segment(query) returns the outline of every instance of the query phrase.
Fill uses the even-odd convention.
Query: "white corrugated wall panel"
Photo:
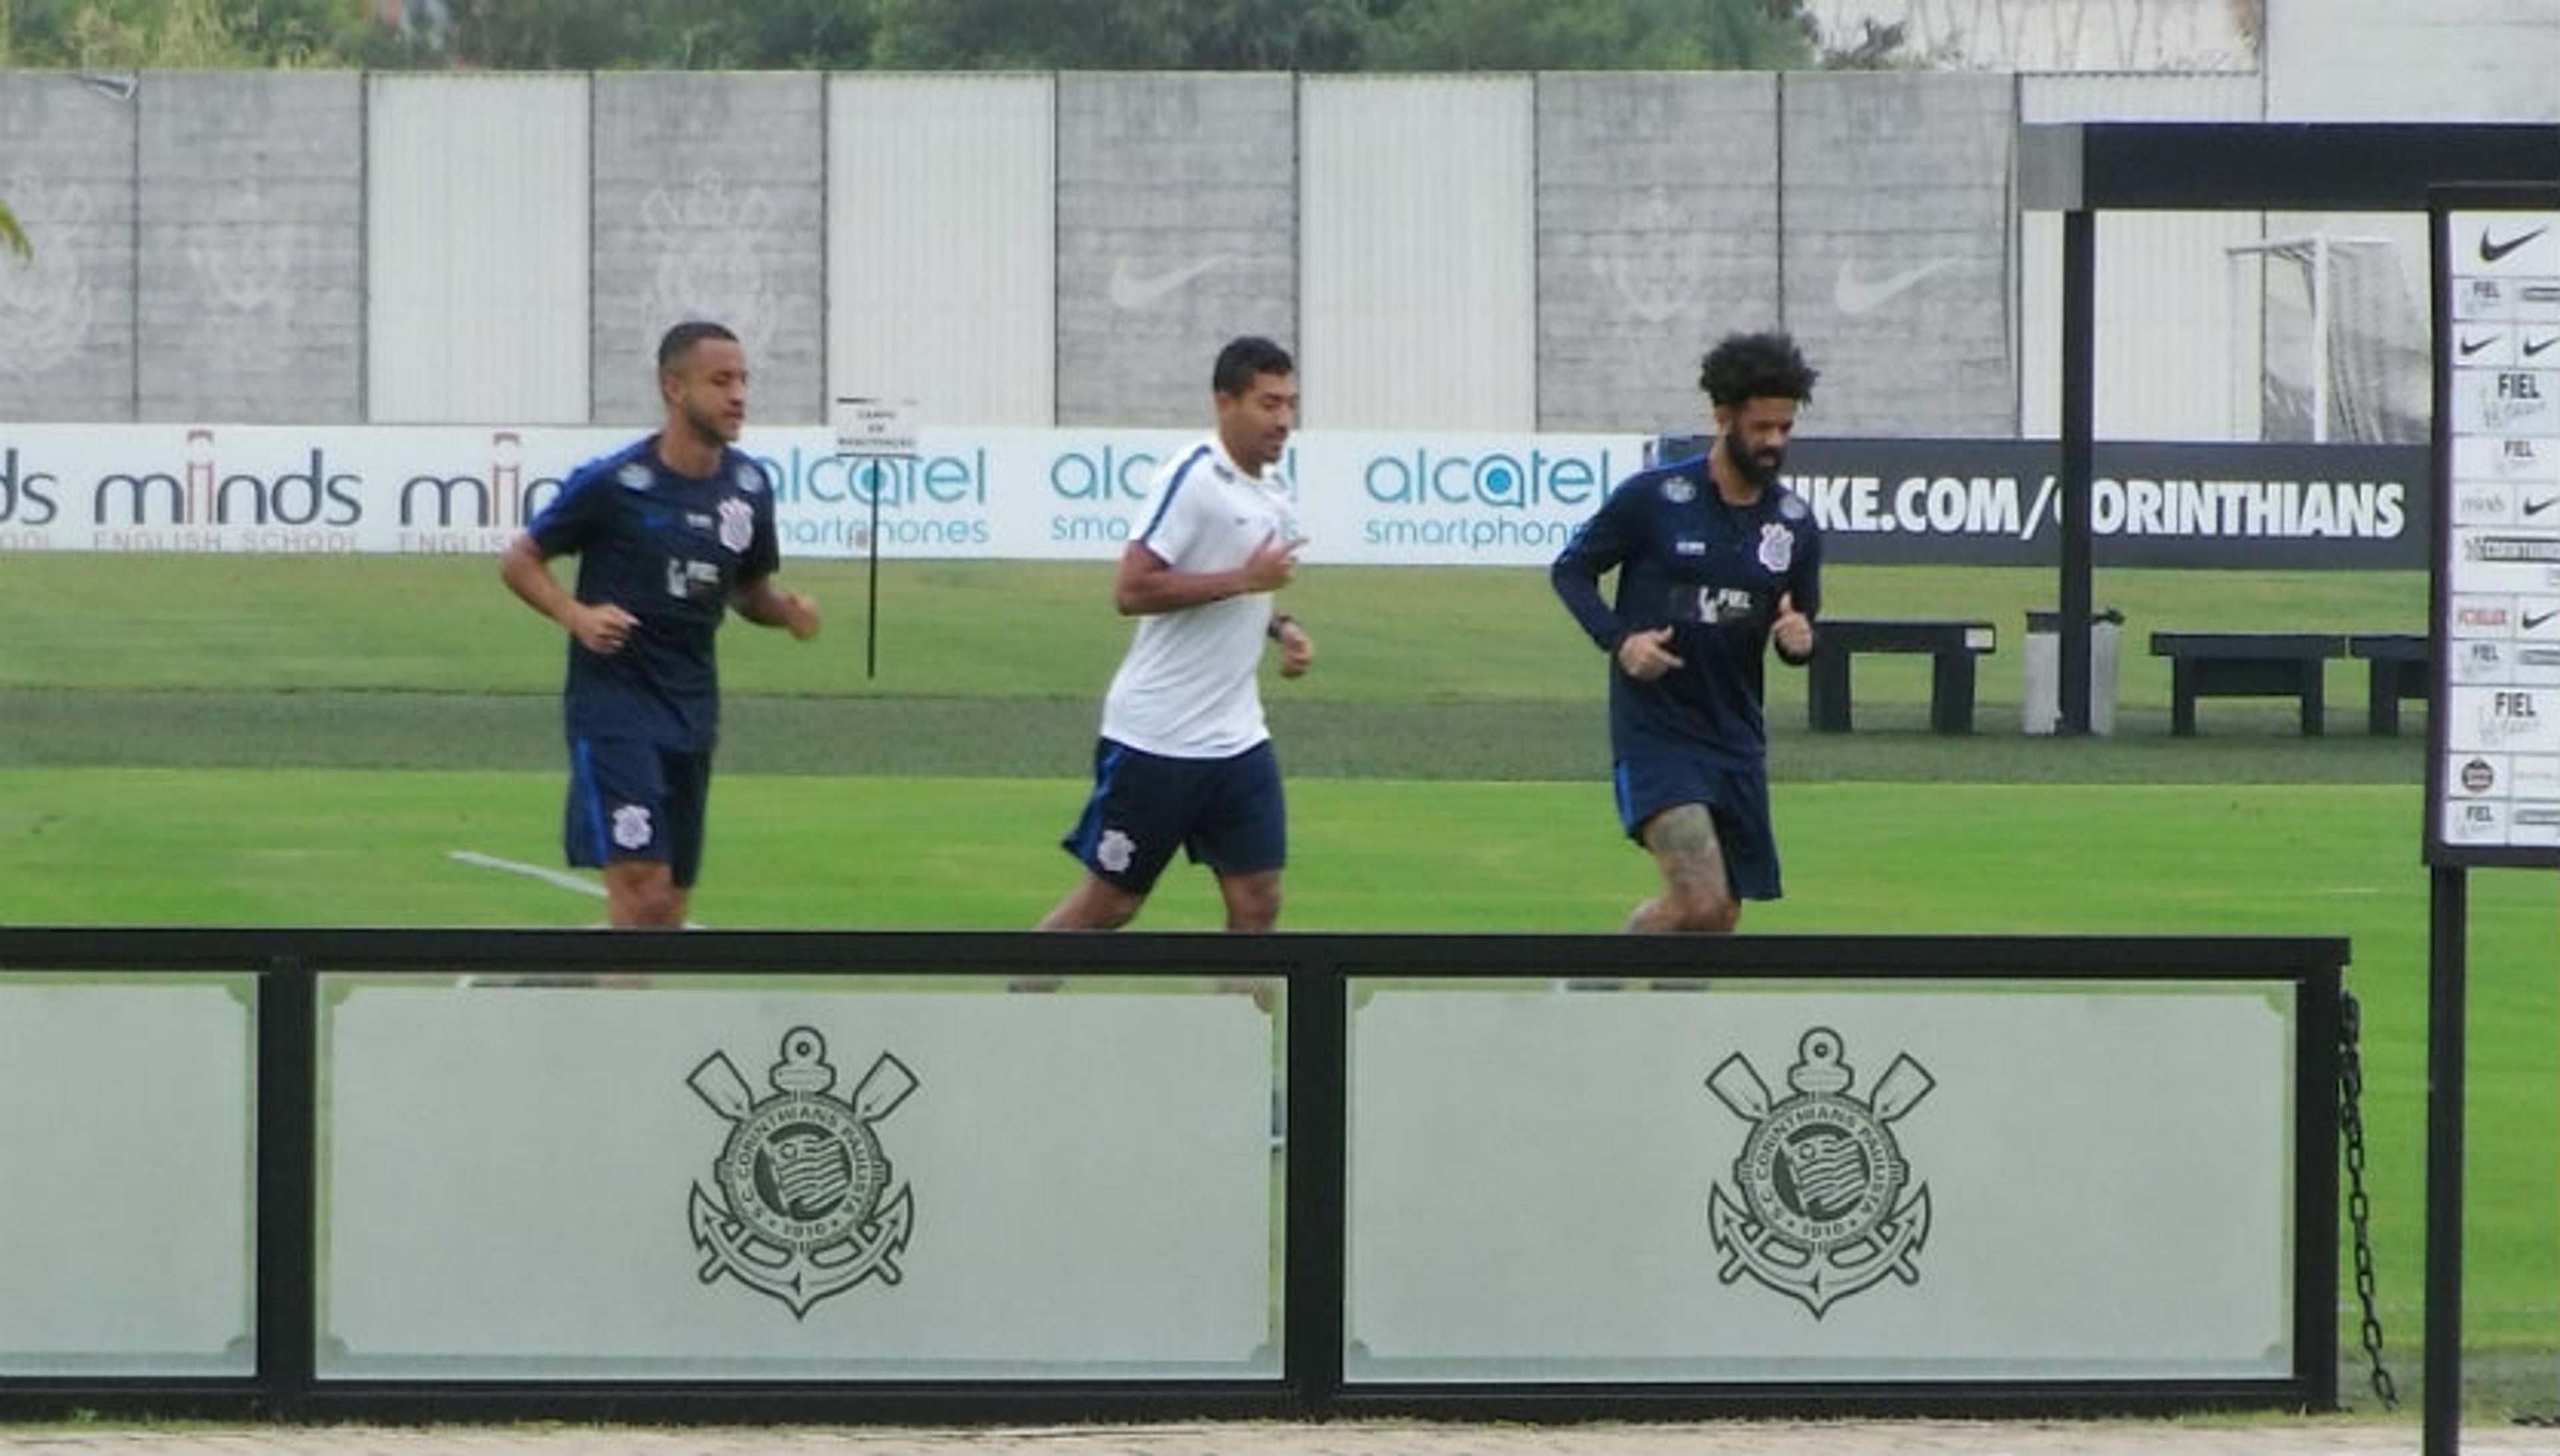
[[[2262,217],[2256,212],[2187,213],[2104,212],[2098,215],[2096,431],[2102,437],[2137,439],[2255,439],[2259,422],[2259,274],[2255,263],[2232,262],[2226,248],[2261,238]],[[2257,76],[2035,75],[2019,78],[2019,113],[2024,122],[2170,120],[2258,120],[2263,104]],[[2020,231],[2020,416],[2023,435],[2058,434],[2060,404],[2061,221],[2059,213],[2026,213]]]
[[[2264,81],[2257,74],[2028,74],[2018,77],[2020,121],[2031,124],[2107,120],[2209,121],[2257,120],[2263,108]]]
[[[375,77],[369,83],[367,199],[368,418],[386,422],[586,422],[589,414],[589,86],[583,77]]]
[[[2560,64],[2560,4],[2552,0],[2268,0],[2266,55],[2270,119],[2289,121],[2549,122],[2560,119],[2560,86],[2552,79]]]
[[[1310,78],[1303,82],[1301,114],[1301,359],[1307,422],[1321,428],[1529,429],[1535,426],[1534,92],[1529,77]]]
[[[837,76],[829,86],[828,325],[830,393],[914,398],[919,419],[929,424],[1046,426],[1054,419],[1054,81],[1048,76]]]

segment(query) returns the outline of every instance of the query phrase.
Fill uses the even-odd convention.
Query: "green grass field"
[[[0,916],[13,923],[585,924],[597,902],[537,881],[451,861],[453,850],[557,864],[559,642],[475,559],[240,560],[12,556],[14,621],[0,663]],[[2333,669],[2328,736],[2297,737],[2291,703],[2206,702],[2201,737],[2168,738],[2166,670],[2142,649],[2153,628],[2422,629],[2426,583],[2419,573],[2101,573],[2097,597],[2128,614],[2115,738],[2029,739],[2016,733],[2022,613],[2053,598],[2049,571],[1838,568],[1828,608],[1842,615],[1976,615],[2000,625],[1974,738],[1927,734],[1925,661],[1860,661],[1856,734],[1807,733],[1801,675],[1772,669],[1773,776],[1792,895],[1747,917],[1755,933],[2278,933],[2351,936],[2350,985],[2365,1003],[2368,1121],[2385,1322],[2404,1391],[2418,1376],[2428,877],[2419,862],[2424,737],[2366,738],[2360,663]],[[1036,919],[1076,873],[1053,843],[1079,803],[1099,692],[1126,638],[1099,566],[890,564],[883,574],[880,677],[864,677],[861,566],[809,562],[788,570],[831,614],[815,644],[734,626],[722,641],[731,700],[698,918],[718,926],[1009,927]],[[1606,931],[1648,887],[1650,864],[1615,831],[1603,781],[1602,659],[1572,628],[1535,570],[1307,568],[1288,598],[1320,642],[1315,673],[1266,688],[1294,801],[1288,924],[1301,929]],[[2547,1411],[2560,1323],[2560,896],[2548,871],[2472,876],[2467,1343]],[[1177,872],[1140,923],[1173,930],[1216,923],[1205,877]]]

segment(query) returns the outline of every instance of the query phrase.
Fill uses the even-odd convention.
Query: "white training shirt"
[[[1255,592],[1142,617],[1104,701],[1101,735],[1152,754],[1189,758],[1228,757],[1268,739],[1256,675],[1273,610],[1268,593]],[[1297,537],[1291,489],[1275,464],[1257,478],[1240,471],[1214,435],[1178,453],[1158,470],[1135,542],[1178,571],[1214,572],[1240,567],[1260,545],[1275,534],[1288,541]]]

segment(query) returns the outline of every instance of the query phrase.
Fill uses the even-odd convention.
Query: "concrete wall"
[[[824,366],[826,227],[824,200],[826,122],[822,79],[810,74],[705,75],[605,74],[594,78],[591,365],[596,422],[653,424],[663,409],[653,377],[658,336],[677,321],[717,319],[738,334],[751,363],[751,416],[777,422],[816,422],[826,418]]]
[[[2052,428],[2057,245],[2052,219],[2018,216],[2009,197],[2010,141],[2019,120],[2261,115],[2328,93],[2283,68],[2367,77],[2384,111],[2480,74],[2467,110],[2560,109],[2527,62],[2560,52],[2554,0],[2445,0],[2450,29],[2359,0],[2374,24],[2320,41],[2301,0],[2274,0],[2270,78],[1890,73],[1303,78],[1274,75],[612,75],[548,77],[146,74],[132,87],[56,74],[0,73],[0,191],[36,238],[34,261],[0,258],[0,419],[55,420],[647,422],[657,411],[648,356],[658,334],[686,316],[720,317],[748,340],[759,419],[814,424],[842,394],[912,396],[925,424],[1193,426],[1204,420],[1207,360],[1227,336],[1268,332],[1299,353],[1311,424],[1452,429],[1649,430],[1696,423],[1695,359],[1725,331],[1784,324],[1825,372],[1808,429],[1819,434],[1997,434]],[[2261,235],[2256,217],[2105,219],[2101,430],[2113,435],[2251,436],[2256,428],[2257,277],[2226,250]],[[2281,219],[2284,229],[2391,229],[2391,220]],[[2392,37],[2409,52],[2395,72],[2371,48]]]
[[[1782,205],[1784,320],[1823,375],[1805,430],[1825,434],[2006,434],[2014,427],[2016,389],[2012,363],[2009,171],[2014,124],[2012,82],[2003,76],[1897,73],[1790,76],[1785,84]]]
[[[1196,427],[1207,417],[1210,367],[1218,349],[1232,336],[1262,333],[1294,348],[1299,338],[1297,85],[1288,76],[1117,76],[1070,74],[1058,78],[1056,220],[1056,414],[1058,423]]]
[[[151,77],[149,102],[140,107],[137,412],[143,419],[256,422],[350,422],[364,418],[365,303],[363,270],[364,137],[362,81],[353,75],[187,73]]]
[[[58,73],[0,73],[0,194],[39,247],[29,262],[0,254],[0,417],[61,422],[135,418],[138,407],[135,360],[138,97]]]
[[[1546,77],[1538,78],[1536,125],[1537,423],[1549,430],[1610,430],[1700,423],[1705,409],[1696,383],[1703,348],[1728,331],[1765,327],[1781,318],[1777,77],[1769,74]]]

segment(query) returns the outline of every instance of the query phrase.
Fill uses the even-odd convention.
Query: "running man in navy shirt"
[[[820,627],[815,602],[772,583],[779,564],[772,497],[760,465],[732,446],[743,425],[747,372],[738,339],[719,324],[692,321],[668,331],[658,349],[659,383],[667,413],[661,432],[579,467],[502,555],[500,574],[516,595],[569,633],[564,710],[570,768],[563,837],[569,864],[601,869],[614,927],[680,927],[699,869],[719,706],[714,637],[728,610],[806,640]],[[554,578],[547,562],[565,553],[579,557],[574,593]]]
[[[1624,830],[1656,856],[1664,890],[1632,911],[1628,930],[1729,931],[1738,923],[1741,899],[1780,896],[1779,861],[1768,808],[1763,691],[1764,645],[1793,667],[1811,660],[1820,605],[1821,535],[1808,504],[1778,480],[1797,415],[1817,377],[1786,333],[1728,336],[1704,357],[1700,379],[1717,432],[1703,455],[1642,471],[1619,485],[1569,543],[1550,568],[1554,587],[1579,624],[1612,659],[1608,702],[1617,803]],[[1598,578],[1617,570],[1614,604],[1603,599]]]

